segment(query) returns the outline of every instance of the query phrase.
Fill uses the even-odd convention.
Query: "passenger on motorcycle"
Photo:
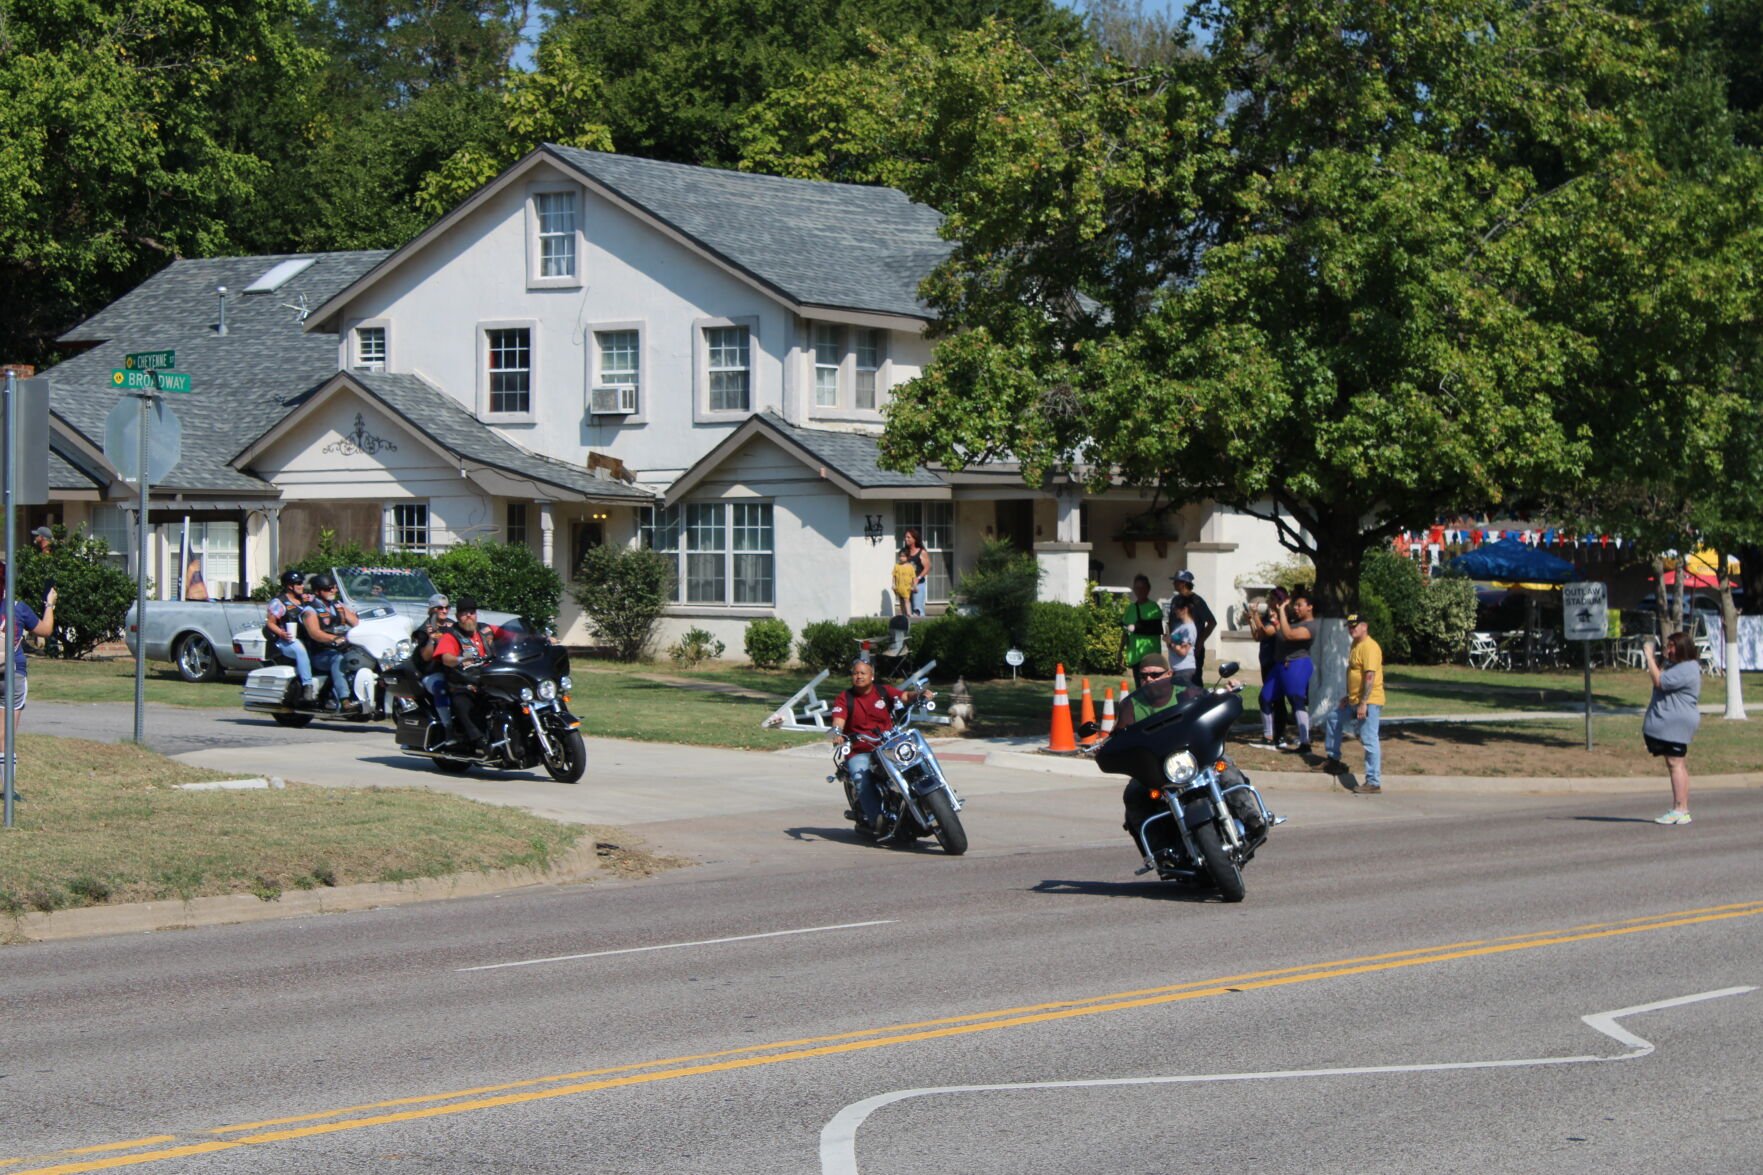
[[[476,687],[472,668],[488,656],[489,642],[506,636],[498,626],[478,624],[478,602],[472,596],[462,596],[457,605],[455,622],[444,629],[435,641],[435,656],[444,669],[454,717],[461,739],[475,748],[485,742],[485,734],[478,722],[480,714],[475,693]]]
[[[346,680],[342,659],[343,648],[348,644],[347,630],[360,622],[352,608],[338,600],[338,586],[331,574],[321,573],[307,581],[311,595],[300,614],[302,640],[308,645],[313,670],[328,672],[332,694],[325,707],[332,710],[347,710],[357,705]]]
[[[838,695],[830,710],[834,742],[849,739],[851,752],[845,763],[845,770],[851,779],[858,798],[862,819],[875,831],[880,832],[884,822],[879,786],[873,774],[876,769],[872,753],[894,725],[893,710],[895,702],[908,697],[902,690],[874,680],[874,666],[861,656],[850,665],[851,687]]]
[[[278,652],[293,662],[302,688],[302,699],[307,702],[315,701],[318,693],[318,683],[313,676],[311,659],[299,633],[299,620],[307,598],[304,591],[305,575],[296,569],[287,569],[280,577],[281,592],[269,603],[264,632]]]
[[[449,616],[450,601],[445,594],[437,593],[428,598],[427,620],[412,633],[413,658],[422,685],[431,697],[444,728],[450,729],[452,725],[451,705],[444,668],[437,659],[437,645],[439,637],[453,624]]]

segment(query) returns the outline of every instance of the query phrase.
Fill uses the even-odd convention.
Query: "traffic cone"
[[[1087,677],[1082,679],[1080,716],[1079,725],[1092,725],[1096,724],[1096,714],[1089,681]],[[1079,740],[1082,746],[1091,746],[1099,742],[1102,736],[1099,732],[1090,734]]]
[[[1131,688],[1128,681],[1121,679],[1118,689],[1118,696],[1123,703],[1131,691]]]
[[[1101,738],[1105,739],[1115,730],[1117,717],[1115,703],[1114,689],[1110,686],[1105,692],[1103,713],[1101,721]]]
[[[1056,668],[1055,689],[1051,725],[1050,741],[1047,750],[1054,753],[1073,753],[1077,751],[1065,673],[1063,665],[1059,664]]]

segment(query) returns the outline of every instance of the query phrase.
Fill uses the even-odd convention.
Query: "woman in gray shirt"
[[[1651,640],[1644,645],[1647,670],[1654,686],[1643,721],[1642,734],[1649,753],[1666,758],[1674,808],[1656,818],[1656,823],[1675,825],[1691,824],[1688,802],[1687,750],[1700,721],[1699,701],[1701,673],[1695,645],[1687,633],[1674,632],[1666,640],[1666,665],[1662,668],[1657,662]]]

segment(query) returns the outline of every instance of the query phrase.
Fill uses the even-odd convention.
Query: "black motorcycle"
[[[1136,718],[1132,725],[1117,729],[1096,748],[1095,761],[1104,772],[1132,777],[1145,790],[1149,804],[1157,809],[1131,829],[1145,862],[1138,875],[1155,871],[1161,879],[1188,882],[1209,881],[1227,902],[1241,901],[1246,893],[1241,870],[1266,840],[1270,829],[1284,820],[1270,813],[1257,790],[1225,753],[1226,735],[1243,711],[1239,686],[1222,685],[1210,690],[1193,687],[1172,696],[1167,685],[1153,681],[1130,694]],[[1232,676],[1239,666],[1229,661],[1219,667],[1220,679]]]
[[[447,730],[413,660],[406,659],[382,672],[399,748],[431,759],[439,771],[460,775],[474,766],[516,771],[542,765],[556,781],[578,783],[586,769],[586,751],[579,720],[567,709],[572,685],[567,652],[544,637],[511,624],[489,643],[487,657],[463,664],[462,672],[476,686],[477,722],[487,736],[476,745],[448,741]]]

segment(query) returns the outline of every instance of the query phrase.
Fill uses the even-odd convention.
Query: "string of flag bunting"
[[[1391,542],[1395,552],[1404,557],[1425,558],[1435,564],[1447,555],[1454,555],[1478,548],[1486,543],[1514,540],[1536,548],[1574,549],[1589,551],[1621,551],[1633,544],[1618,534],[1587,533],[1552,527],[1506,528],[1456,524],[1437,524],[1427,529],[1398,533]]]

